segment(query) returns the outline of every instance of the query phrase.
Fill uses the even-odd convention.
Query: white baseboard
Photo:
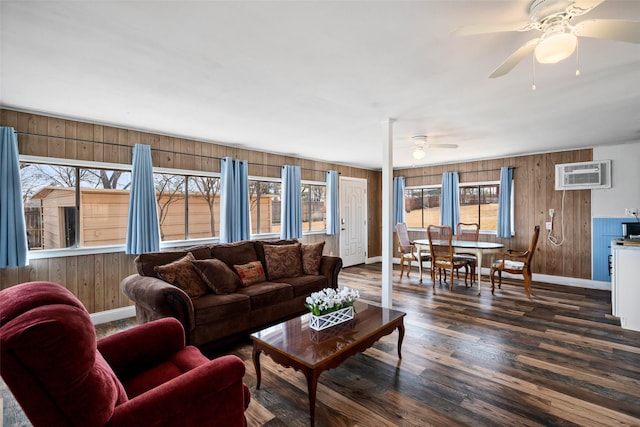
[[[587,279],[541,274],[533,273],[533,281],[555,284],[574,287],[611,291],[611,283],[609,282],[599,281]],[[512,275],[508,273],[502,273],[504,278],[522,279],[522,275]],[[491,269],[482,267],[482,275],[489,275]],[[393,258],[393,264],[400,264],[400,258]],[[371,258],[372,259],[378,259],[371,262],[381,262],[381,257]],[[418,262],[412,262],[412,266],[418,267]],[[430,268],[430,263],[426,263]]]
[[[90,314],[90,317],[94,325],[101,324],[117,320],[119,320],[137,316],[136,315],[135,306],[129,306]]]
[[[381,256],[377,256],[377,257],[366,258],[365,263],[366,264],[371,264],[380,262],[380,263],[382,262],[382,258]],[[395,260],[394,263],[397,263]]]

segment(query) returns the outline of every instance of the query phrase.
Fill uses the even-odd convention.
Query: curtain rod
[[[94,141],[85,139],[56,136],[24,132],[16,132],[17,135],[33,136],[40,137],[61,139],[79,142],[108,145],[113,146],[131,148],[134,146],[124,144],[102,141]],[[198,155],[193,153],[186,153],[167,150],[152,147],[151,150],[160,153],[164,153],[178,155],[182,155],[219,160],[223,159],[219,157],[213,156]],[[248,162],[248,165],[279,168],[282,166],[276,165],[272,165]],[[324,173],[327,170],[320,170],[301,167],[301,170],[307,171]],[[207,142],[194,141],[194,142],[205,143]]]
[[[441,177],[443,173],[439,173],[437,174],[418,175],[410,176],[405,176],[405,179],[410,179],[428,177]],[[483,170],[471,171],[467,171],[457,172],[460,174],[466,174],[475,173],[488,172],[499,171],[502,169],[500,168],[496,168],[492,169]],[[509,169],[516,169],[515,167],[509,166]]]

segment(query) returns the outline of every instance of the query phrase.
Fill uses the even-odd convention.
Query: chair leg
[[[526,296],[530,299],[531,297],[531,284],[532,276],[530,270],[524,267],[523,272],[524,288]]]
[[[453,278],[453,271],[454,273],[453,264],[451,267],[450,273],[450,277],[449,290],[452,291],[453,283],[454,279]],[[445,279],[446,277],[446,269],[445,271]]]
[[[491,290],[492,295],[494,295],[495,287],[495,274],[497,270],[493,268],[491,268],[490,272]]]
[[[469,265],[471,264],[465,264],[464,269],[465,267],[465,287],[468,287],[467,281],[467,277],[469,272]],[[472,281],[471,283],[473,283]]]
[[[402,258],[400,259],[401,263],[401,269],[400,274],[400,278],[401,280],[403,275],[404,269],[404,259]]]

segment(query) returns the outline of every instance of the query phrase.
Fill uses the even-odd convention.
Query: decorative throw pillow
[[[192,260],[192,264],[206,285],[217,294],[227,294],[235,292],[242,284],[242,283],[238,275],[222,261],[218,259]]]
[[[302,257],[303,273],[310,275],[319,275],[319,271],[322,258],[323,249],[325,244],[324,240],[323,242],[320,242],[312,244],[303,244],[301,247]]]
[[[260,261],[253,261],[246,264],[240,265],[233,265],[240,278],[243,286],[249,286],[253,284],[262,282],[266,281],[264,270]]]
[[[155,267],[154,269],[159,276],[164,280],[182,289],[192,298],[197,298],[207,293],[208,289],[206,285],[202,280],[192,264],[195,258],[190,251],[187,255],[177,260],[165,265]]]
[[[279,278],[296,277],[303,275],[301,249],[301,243],[286,245],[264,245],[266,265],[269,280],[274,280]]]

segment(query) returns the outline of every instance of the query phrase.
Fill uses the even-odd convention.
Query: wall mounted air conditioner
[[[575,163],[559,164],[555,165],[555,190],[571,190],[594,189],[611,188],[611,160],[601,160],[595,161]]]

